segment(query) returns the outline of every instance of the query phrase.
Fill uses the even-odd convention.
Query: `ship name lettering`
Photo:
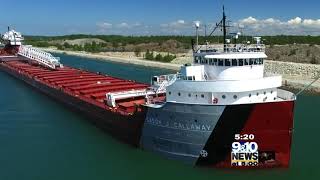
[[[206,131],[210,131],[211,130],[211,126],[210,125],[196,124],[190,123],[192,124],[178,122],[162,121],[157,118],[149,117],[146,119],[146,123],[148,124],[165,127],[172,127],[177,129],[186,130]]]

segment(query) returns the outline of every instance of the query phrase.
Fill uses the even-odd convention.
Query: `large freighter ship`
[[[277,167],[288,167],[290,160],[290,152],[293,128],[293,114],[295,97],[293,93],[280,89],[282,80],[281,76],[264,76],[265,47],[257,36],[254,44],[245,43],[231,44],[232,39],[227,39],[226,24],[226,17],[223,12],[223,18],[216,28],[222,27],[224,43],[220,45],[208,44],[202,45],[194,44],[194,59],[193,64],[181,66],[180,73],[153,77],[151,85],[90,72],[62,65],[58,58],[36,48],[22,44],[23,38],[20,33],[10,29],[2,37],[3,48],[0,53],[0,69],[30,85],[40,91],[87,115],[97,126],[107,131],[114,137],[140,148],[160,154],[168,158],[182,161],[196,166],[235,168],[241,167],[254,168]]]

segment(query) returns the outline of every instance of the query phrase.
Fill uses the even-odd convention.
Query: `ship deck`
[[[122,79],[99,73],[94,73],[66,66],[62,68],[58,68],[54,70],[47,69],[33,62],[29,62],[23,61],[18,58],[14,60],[6,61],[2,62],[2,65],[41,83],[49,87],[57,89],[67,94],[105,109],[108,110],[125,115],[130,115],[137,111],[142,110],[138,107],[146,102],[145,101],[144,97],[138,97],[119,100],[116,107],[111,107],[105,104],[106,93],[113,92],[118,92],[134,90],[146,90],[150,85],[129,80]]]

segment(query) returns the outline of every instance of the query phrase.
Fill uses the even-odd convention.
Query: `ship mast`
[[[227,27],[231,27],[227,25],[227,23],[224,6],[223,7],[223,16],[222,21],[221,19],[219,23],[216,23],[216,25],[209,35],[204,37],[211,37],[215,31],[219,28],[221,28],[223,32],[223,37],[224,51],[226,51],[225,49],[227,42]],[[197,38],[197,48],[198,46],[198,33],[199,23],[196,23],[195,26],[196,26]],[[194,50],[194,41],[192,38],[192,48],[194,52],[197,52],[200,48],[196,50]],[[206,32],[206,29],[205,30]]]
[[[224,7],[223,5],[223,17],[222,21],[223,31],[223,39],[224,47],[226,44],[226,34],[227,36],[226,27],[226,17]]]

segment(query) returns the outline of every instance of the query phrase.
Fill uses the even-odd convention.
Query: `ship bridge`
[[[187,79],[198,80],[237,80],[254,79],[263,78],[264,72],[264,60],[268,57],[265,53],[265,46],[262,44],[245,45],[243,44],[227,44],[225,45],[205,45],[199,46],[198,51],[194,53],[194,60],[192,66],[183,66],[181,70],[181,74]]]
[[[14,31],[16,30],[10,30],[8,27],[8,31],[2,35],[1,39],[7,44],[14,46],[18,46],[22,45],[22,42],[24,39],[20,32]]]

